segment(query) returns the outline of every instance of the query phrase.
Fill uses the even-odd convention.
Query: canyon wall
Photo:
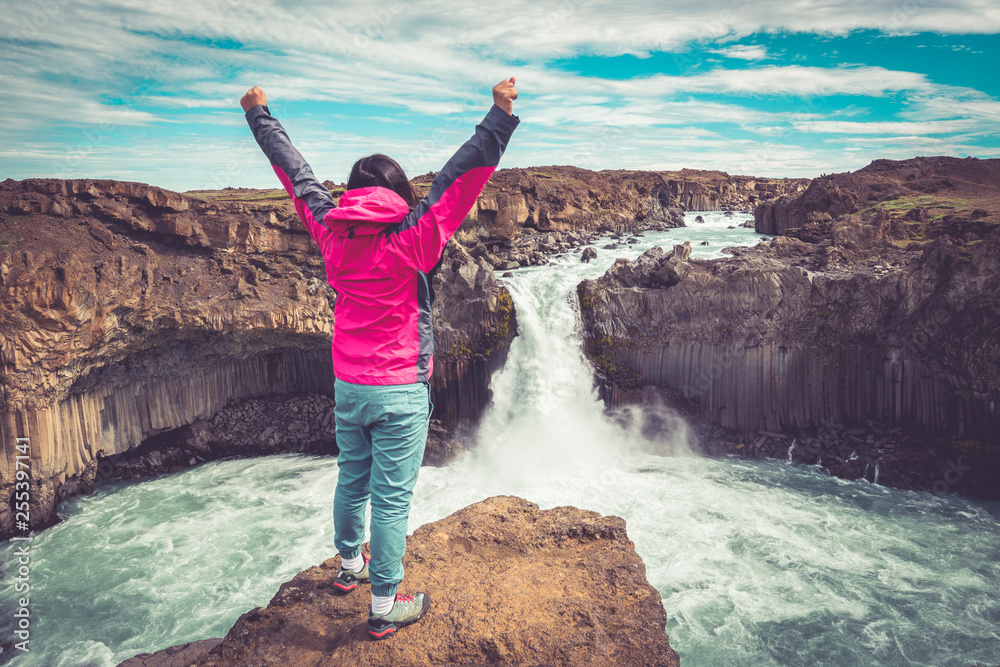
[[[978,237],[991,232],[1000,208],[1000,161],[936,156],[900,160],[878,160],[855,172],[824,175],[811,181],[806,188],[761,202],[754,210],[755,230],[767,234],[788,234],[797,229],[796,236],[816,241],[830,236],[832,223],[856,214],[868,219],[880,213],[892,221],[891,236],[897,239],[927,240],[946,233],[957,239],[973,231]]]
[[[478,242],[508,246],[516,242],[523,234],[597,230],[619,235],[648,229],[684,226],[683,210],[730,210],[750,213],[757,204],[804,189],[808,182],[804,179],[768,179],[729,175],[723,172],[688,170],[665,172],[610,170],[597,172],[570,166],[549,166],[527,169],[503,169],[496,172],[457,237],[470,247]],[[414,179],[418,189],[428,187],[432,174]]]
[[[580,289],[592,354],[632,370],[644,380],[674,388],[697,401],[705,418],[748,435],[825,421],[850,423],[874,419],[916,431],[952,432],[961,437],[984,437],[998,427],[996,401],[1000,396],[1000,348],[977,320],[994,307],[985,294],[960,287],[964,278],[987,280],[995,265],[981,266],[976,276],[958,276],[947,282],[923,263],[921,280],[901,269],[883,275],[825,275],[759,257],[709,263],[685,258],[689,245],[666,254],[656,248],[630,264],[622,260],[602,279],[583,283]],[[990,242],[978,251],[1000,257],[1000,243]],[[937,258],[958,260],[943,243]],[[959,298],[966,307],[958,314],[952,304]]]
[[[942,237],[909,264],[878,273],[815,272],[775,258],[743,253],[739,259],[708,261],[690,260],[690,246],[679,246],[669,253],[654,248],[634,262],[620,260],[602,279],[580,283],[579,292],[588,355],[597,368],[609,405],[642,401],[642,388],[652,384],[672,391],[692,414],[729,432],[720,436],[740,451],[763,436],[789,434],[777,456],[785,456],[795,435],[801,440],[817,437],[822,429],[841,431],[839,441],[829,441],[832,448],[850,443],[844,430],[861,426],[859,445],[871,434],[872,464],[862,470],[863,461],[851,467],[853,476],[875,476],[875,466],[888,451],[883,445],[909,444],[914,460],[899,464],[899,480],[883,473],[881,483],[929,489],[945,474],[948,459],[966,466],[977,460],[995,470],[1000,446],[1000,305],[994,295],[1000,288],[1000,239],[999,235],[966,250]],[[999,490],[994,482],[980,476],[987,468],[966,476],[962,490],[992,497]],[[862,450],[851,446],[825,459],[828,464],[841,463]],[[942,444],[938,451],[929,453],[919,442]],[[928,468],[921,460],[928,455],[939,460]],[[920,475],[906,467],[908,462],[921,465]],[[906,455],[906,447],[894,453],[897,459]]]
[[[930,489],[944,473],[947,460],[978,464],[978,472],[964,472],[962,490],[992,497],[1000,491],[984,474],[1000,462],[1000,231],[1000,216],[990,211],[1000,181],[991,183],[997,160],[981,166],[979,188],[956,185],[934,191],[934,201],[919,198],[891,180],[931,188],[945,180],[950,161],[934,162],[935,174],[908,178],[914,170],[931,171],[926,160],[913,164],[877,165],[852,178],[864,186],[846,187],[847,179],[826,179],[784,205],[796,215],[774,217],[775,205],[765,203],[763,219],[789,233],[752,249],[730,249],[733,258],[709,261],[690,259],[690,246],[677,246],[669,253],[655,248],[634,262],[620,260],[600,279],[579,285],[587,352],[598,371],[606,399],[613,404],[641,400],[643,386],[658,386],[671,392],[698,418],[729,432],[720,436],[741,450],[783,437],[786,452],[796,436],[819,441],[819,429],[839,434],[825,439],[832,447],[849,446],[839,463],[850,457],[852,441],[868,445],[879,456],[905,442],[895,457],[934,458],[938,461],[909,484],[883,475],[881,482]],[[810,210],[818,192],[835,192],[841,194]]]
[[[0,426],[4,454],[0,459],[0,536],[12,534],[12,491],[18,465],[16,437],[28,438],[30,453],[19,461],[31,469],[31,526],[40,528],[54,521],[56,504],[62,496],[89,488],[101,459],[122,454],[154,436],[208,419],[233,402],[255,397],[305,392],[332,394],[330,343],[335,295],[325,280],[324,264],[286,198],[270,193],[232,190],[186,196],[137,183],[106,181],[8,180],[0,185],[0,316],[2,383]],[[488,373],[501,362],[517,327],[508,293],[493,280],[492,268],[451,246],[433,285],[456,299],[436,301],[438,347],[432,392],[443,428],[473,422],[488,402]]]

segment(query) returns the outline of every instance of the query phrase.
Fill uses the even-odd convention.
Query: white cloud
[[[0,88],[3,92],[3,104],[13,112],[7,114],[6,128],[15,127],[22,129],[43,126],[47,123],[59,122],[80,126],[101,126],[107,132],[113,127],[125,125],[146,125],[157,120],[156,115],[123,105],[107,104],[84,93],[70,84],[56,83],[42,83],[12,74],[0,74]]]
[[[860,137],[839,138],[832,141],[835,150],[851,150],[859,153],[862,157],[858,158],[865,164],[879,158],[898,159],[905,159],[920,155],[942,155],[963,156],[970,155],[986,158],[1000,157],[1000,148],[981,145],[971,141],[966,141],[959,137],[937,137],[915,136],[879,137],[864,136]]]
[[[923,122],[884,122],[817,121],[799,122],[794,124],[796,130],[805,132],[843,134],[915,135],[922,135],[945,134],[968,131],[976,128],[976,121],[969,119],[954,119]]]
[[[716,93],[750,95],[790,95],[806,97],[811,96],[847,95],[881,96],[891,92],[910,90],[931,90],[932,86],[923,74],[869,66],[830,68],[793,66],[766,66],[752,69],[728,70],[718,70],[692,77],[672,77],[676,79],[691,79],[691,82],[681,81],[670,82],[679,87],[683,85],[688,92]]]
[[[913,120],[923,120],[961,116],[1000,125],[1000,102],[975,91],[941,87],[932,95],[919,95],[911,99],[911,107],[901,112],[902,117]]]
[[[176,0],[165,4],[134,0],[54,0],[50,4],[15,3],[0,15],[0,34],[11,38],[0,56],[2,102],[12,120],[0,131],[0,145],[33,145],[17,160],[35,160],[42,170],[46,150],[57,156],[60,141],[77,145],[77,135],[43,141],[51,127],[111,125],[127,146],[110,146],[104,139],[83,153],[81,169],[147,180],[215,177],[233,145],[217,144],[214,151],[178,132],[145,146],[147,128],[162,123],[196,123],[226,131],[243,123],[236,101],[251,84],[263,85],[277,113],[296,102],[315,101],[376,107],[371,116],[400,120],[433,119],[436,139],[415,144],[395,137],[362,137],[297,126],[296,133],[328,172],[336,172],[362,151],[375,148],[406,157],[415,169],[436,169],[489,104],[489,87],[503,76],[516,73],[523,98],[517,104],[527,122],[519,132],[519,162],[551,163],[554,156],[577,157],[596,168],[666,164],[716,167],[733,171],[733,163],[757,165],[762,175],[817,173],[846,166],[835,144],[807,150],[792,144],[796,134],[832,133],[857,147],[860,139],[895,134],[897,151],[906,137],[933,135],[956,151],[974,148],[971,136],[998,132],[1000,102],[982,94],[933,82],[925,74],[860,64],[830,68],[778,63],[765,46],[731,44],[742,37],[779,31],[842,34],[873,27],[890,32],[1000,33],[1000,5],[986,0],[950,0],[930,6],[924,1],[711,0],[697,4],[658,1],[562,0],[557,4],[511,0],[503,5],[469,5],[442,0],[367,2],[280,2],[276,0]],[[686,76],[664,73],[625,80],[580,75],[549,67],[551,58],[585,55],[647,54],[681,48],[693,42],[719,45],[713,53],[750,62],[769,59],[774,63],[730,71],[713,65]],[[823,98],[836,95],[900,99],[897,115],[864,123],[871,109],[832,109]],[[197,165],[193,171],[128,153],[133,148],[164,155],[163,142],[170,143],[169,152]],[[762,138],[780,138],[780,142],[736,141],[718,134],[718,124],[734,124]],[[761,99],[795,100],[794,111],[762,111]]]
[[[752,61],[766,59],[770,57],[765,47],[757,45],[734,45],[723,49],[713,50],[711,52],[731,58]]]
[[[130,99],[135,104],[143,106],[151,106],[159,108],[208,109],[233,109],[233,102],[231,97],[204,97],[164,95],[137,95]]]

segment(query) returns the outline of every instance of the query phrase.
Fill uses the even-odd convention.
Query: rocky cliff
[[[621,259],[603,278],[579,286],[588,354],[600,371],[610,403],[638,400],[643,385],[657,385],[682,394],[694,414],[728,432],[716,435],[741,454],[762,453],[820,462],[846,476],[875,478],[881,470],[880,482],[910,488],[962,491],[995,498],[1000,492],[994,480],[1000,460],[1000,216],[989,212],[997,189],[989,181],[998,161],[986,161],[981,185],[962,185],[966,202],[951,201],[951,213],[910,213],[909,202],[852,213],[845,201],[867,202],[868,192],[892,190],[871,174],[886,167],[875,162],[863,176],[867,189],[844,190],[818,217],[777,217],[791,234],[752,249],[734,250],[735,258],[711,261],[691,260],[687,246],[665,253],[656,248],[632,263]],[[824,187],[815,183],[784,210],[804,211]],[[764,205],[764,221],[780,206]],[[810,444],[795,453],[792,442]]]
[[[0,536],[9,536],[14,526],[11,501],[17,465],[16,436],[30,441],[31,523],[36,529],[53,522],[56,502],[66,494],[87,490],[97,474],[99,461],[131,451],[150,438],[211,419],[229,405],[255,397],[332,393],[331,334],[335,296],[326,283],[323,262],[283,193],[237,190],[183,195],[138,183],[83,180],[68,181],[33,179],[0,183],[0,314],[2,386],[0,429],[4,449],[0,464]],[[493,280],[492,268],[456,247],[449,248],[434,286],[450,298],[436,300],[438,346],[433,389],[440,447],[452,448],[447,429],[474,420],[489,400],[488,373],[500,363],[517,328],[508,293]],[[178,433],[179,456],[188,463],[191,443],[229,442],[216,451],[230,454],[237,445],[223,433],[203,433]],[[316,428],[312,444],[330,440]],[[283,444],[299,447],[299,438],[290,438]],[[447,457],[432,446],[428,456]]]
[[[666,172],[608,170],[597,172],[570,166],[549,166],[529,169],[505,169],[497,171],[458,236],[469,247],[479,242],[508,247],[525,234],[598,230],[620,234],[651,229],[683,226],[683,210],[729,210],[749,212],[759,203],[803,189],[809,181],[802,179],[768,179],[730,175],[723,172],[688,170]],[[415,179],[418,188],[429,186],[433,173]]]
[[[891,239],[923,242],[946,233],[954,238],[973,240],[993,231],[1000,206],[1000,160],[963,159],[948,157],[920,157],[908,160],[877,160],[857,172],[828,175],[812,180],[804,191],[787,194],[760,204],[754,211],[756,232],[770,234],[787,234],[795,230],[795,235],[814,241],[831,236],[834,227],[854,214],[868,222],[877,216]]]
[[[658,592],[646,580],[644,566],[627,536],[624,520],[566,506],[540,512],[537,505],[514,497],[493,497],[466,508],[442,520],[418,528],[407,540],[405,591],[429,593],[433,604],[424,619],[383,641],[370,641],[365,620],[370,600],[367,587],[347,596],[335,594],[332,585],[340,560],[335,557],[302,572],[281,587],[267,606],[243,614],[223,640],[209,640],[137,656],[119,667],[163,667],[176,664],[221,667],[356,665],[388,666],[477,665],[553,665],[676,666],[680,662],[665,633],[666,615]]]

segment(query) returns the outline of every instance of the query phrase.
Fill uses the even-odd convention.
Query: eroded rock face
[[[733,175],[722,172],[684,169],[671,175],[668,181],[669,190],[680,205],[687,210],[702,210],[751,211],[760,204],[782,195],[797,192],[805,188],[808,183],[808,179],[772,179]]]
[[[508,247],[516,243],[523,234],[597,230],[618,234],[651,229],[665,229],[683,226],[682,210],[737,210],[749,212],[759,203],[804,188],[807,183],[805,179],[765,179],[686,169],[678,172],[659,172],[608,170],[597,172],[570,166],[550,166],[528,169],[504,169],[496,172],[458,236],[464,244],[471,247],[477,243],[497,244]],[[418,188],[429,186],[432,174],[416,179]]]
[[[1000,160],[961,159],[950,157],[921,157],[905,160],[877,160],[857,172],[826,175],[813,180],[803,192],[789,193],[758,205],[754,212],[756,231],[767,234],[794,234],[805,240],[815,242],[830,235],[832,222],[850,215],[866,217],[882,211],[893,224],[884,226],[879,235],[898,239],[926,240],[946,233],[954,238],[964,238],[969,232],[981,238],[992,230],[988,220],[996,222],[1000,207],[998,188],[1000,181]],[[957,215],[967,206],[967,216]]]
[[[136,479],[156,474],[174,472],[201,462],[235,456],[265,455],[292,452],[333,455],[337,453],[334,416],[334,400],[329,396],[313,393],[298,393],[287,395],[268,395],[263,397],[232,401],[209,420],[199,419],[190,424],[145,439],[141,445],[118,454],[100,458],[95,467],[88,466],[84,475],[70,478],[59,488],[60,497],[82,492],[89,492],[95,483],[121,479]]]
[[[253,667],[259,665],[369,665],[374,666],[488,665],[553,665],[676,666],[680,662],[665,633],[666,616],[659,593],[646,580],[644,565],[627,536],[624,520],[570,507],[541,511],[537,505],[515,497],[494,497],[465,508],[442,520],[418,528],[407,540],[405,591],[429,593],[433,604],[424,619],[383,641],[370,641],[365,617],[371,599],[366,586],[348,595],[336,595],[332,586],[340,562],[337,557],[305,570],[283,585],[266,608],[253,609],[241,617],[219,645],[204,644],[202,656],[193,658],[190,644],[186,648],[186,664],[216,667]],[[138,656],[122,666],[161,667],[181,646],[154,654]]]
[[[755,212],[757,232],[785,234],[753,248],[730,248],[733,258],[708,262],[689,259],[687,248],[649,252],[635,262],[620,261],[602,279],[580,284],[588,352],[603,379],[605,398],[615,404],[642,400],[642,388],[661,387],[683,402],[686,411],[701,418],[706,449],[747,455],[774,456],[823,465],[834,474],[902,487],[1000,497],[996,478],[1000,467],[1000,161],[935,157],[898,161],[878,160],[858,172],[818,177],[805,191],[761,204]]]
[[[910,437],[914,453],[918,442],[942,445],[925,454],[937,461],[908,482],[905,461],[881,483],[930,489],[947,471],[947,461],[982,462],[978,473],[965,473],[961,488],[949,482],[949,488],[990,496],[1000,490],[983,475],[996,468],[1000,446],[1000,299],[1000,233],[968,246],[942,236],[919,253],[883,248],[849,269],[835,263],[815,245],[783,237],[753,250],[740,250],[737,258],[709,261],[689,259],[689,247],[679,246],[669,253],[654,248],[635,261],[619,260],[599,281],[583,281],[578,290],[583,313],[587,352],[601,375],[611,402],[635,400],[636,391],[649,383],[680,392],[700,418],[729,430],[732,447],[765,443],[768,433],[805,435],[819,442],[820,427],[836,435],[823,439],[833,447],[848,446],[841,459],[850,458],[850,436],[878,446]]]
[[[481,257],[473,258],[462,245],[452,242],[446,248],[443,261],[433,281],[435,293],[433,312],[435,331],[433,394],[435,419],[447,426],[450,435],[430,438],[425,461],[432,464],[441,464],[470,443],[476,422],[491,399],[489,382],[493,372],[502,367],[511,342],[517,331],[516,315],[510,293],[496,283],[493,267]]]
[[[10,502],[16,465],[15,436],[29,438],[32,488],[31,526],[39,529],[55,520],[54,507],[64,495],[90,488],[100,459],[131,450],[149,438],[213,417],[234,400],[302,392],[332,395],[333,380],[330,347],[335,295],[326,283],[323,260],[283,194],[232,189],[185,196],[143,184],[111,181],[31,179],[0,183],[0,363],[3,375],[0,426],[4,455],[0,461],[0,537],[10,535],[14,525]],[[441,404],[439,430],[475,420],[489,400],[488,379],[517,329],[508,293],[493,280],[492,270],[460,257],[444,267],[433,284],[438,291],[461,291],[461,303],[437,302],[438,318],[448,322],[438,333],[447,349],[435,359],[439,368],[432,381],[435,403]],[[445,435],[442,447],[455,447]]]

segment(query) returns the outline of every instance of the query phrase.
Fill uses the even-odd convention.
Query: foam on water
[[[709,213],[706,224],[665,233],[647,234],[641,244],[619,251],[604,251],[588,266],[571,253],[551,266],[519,270],[508,282],[516,304],[520,329],[504,369],[493,379],[494,404],[483,423],[477,448],[446,468],[422,468],[409,526],[430,522],[493,494],[518,494],[546,508],[566,504],[624,517],[651,582],[664,598],[671,641],[686,666],[759,665],[994,665],[1000,650],[1000,504],[905,492],[829,477],[813,466],[791,466],[787,462],[700,458],[690,453],[686,428],[668,415],[655,415],[664,426],[653,437],[639,430],[644,415],[633,413],[629,430],[604,416],[575,332],[574,287],[580,279],[600,276],[617,256],[692,238],[696,256],[718,256],[722,247],[755,241],[752,230],[727,230],[733,219]],[[37,535],[32,543],[32,653],[16,658],[15,664],[107,667],[136,654],[202,638],[222,636],[243,612],[264,604],[295,572],[333,556],[331,506],[338,468],[331,458],[285,455],[257,459],[220,461],[146,481],[110,485],[61,505],[62,523]],[[6,610],[17,599],[12,545],[0,549],[0,600]],[[0,617],[0,634],[10,638],[10,614]]]

